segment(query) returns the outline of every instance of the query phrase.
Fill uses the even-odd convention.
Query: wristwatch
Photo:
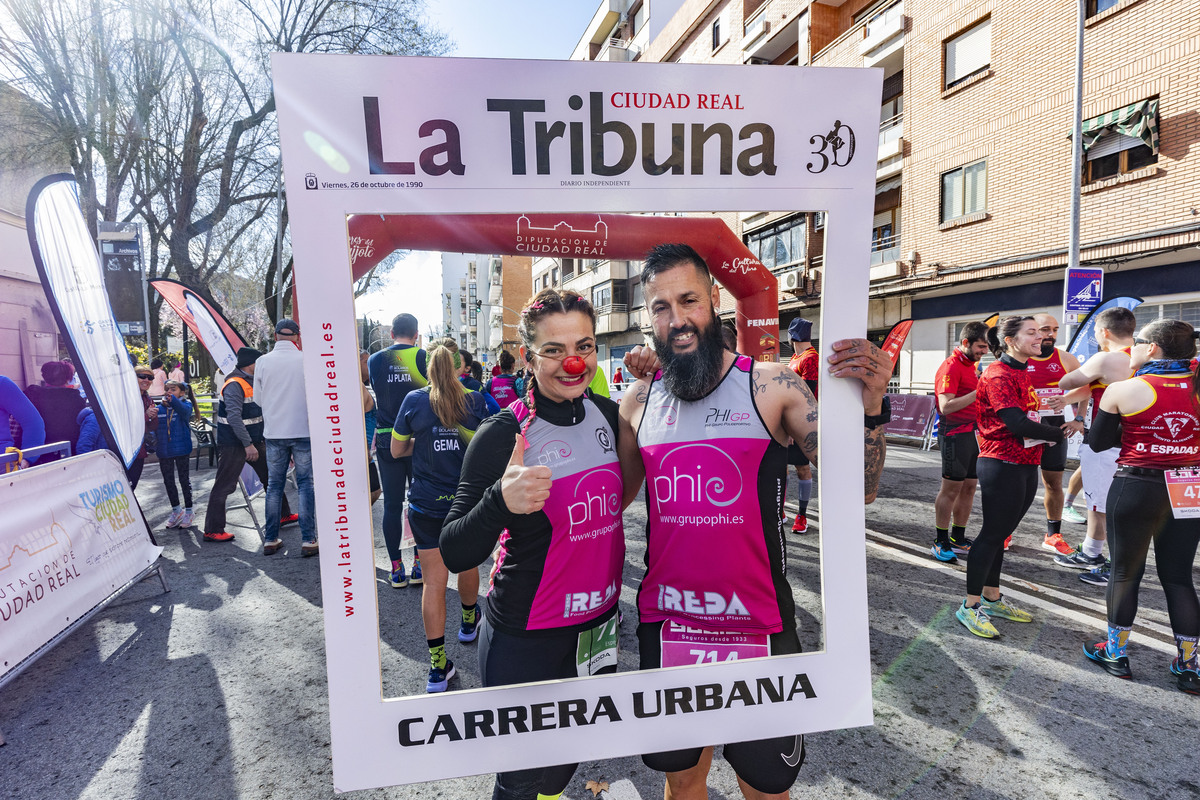
[[[882,401],[881,412],[877,415],[870,415],[864,414],[864,424],[867,429],[874,430],[880,426],[885,425],[891,421],[891,414],[890,399],[886,394]]]

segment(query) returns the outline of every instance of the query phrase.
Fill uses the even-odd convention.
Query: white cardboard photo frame
[[[823,651],[789,656],[393,699],[381,697],[377,592],[359,388],[359,365],[345,216],[356,213],[636,212],[788,209],[827,210],[821,330],[822,357],[836,340],[865,336],[881,70],[628,63],[561,62],[275,54],[272,60],[302,327],[321,563],[335,791],[344,791],[445,778],[513,769],[872,724],[862,485],[862,406],[859,384],[822,376],[820,399]],[[641,167],[643,124],[650,123],[660,148],[669,147],[672,124],[731,125],[734,169],[720,175],[715,143],[683,174],[650,175]],[[590,113],[593,93],[599,93],[604,123],[623,121],[635,132],[636,154],[628,169],[617,175],[594,175]],[[743,686],[765,702],[638,718],[635,697],[652,711],[656,692],[692,693],[698,685],[719,685],[722,699],[737,696]],[[536,174],[534,121],[566,122],[565,131],[582,130],[573,174],[570,133],[549,145],[549,172]],[[404,172],[370,173],[365,97],[377,98],[382,159]],[[488,109],[488,99],[543,101],[545,110],[516,115]],[[604,162],[614,163],[624,145],[619,134],[602,134]],[[745,171],[737,155],[753,145],[761,152]],[[505,708],[510,720],[524,715],[527,731],[499,724]],[[763,687],[783,684],[784,700],[773,701]],[[625,92],[641,96],[643,108],[625,108]],[[746,125],[768,126],[774,143],[750,130]],[[525,174],[519,174],[516,153],[525,153]],[[588,724],[573,724],[581,704]]]

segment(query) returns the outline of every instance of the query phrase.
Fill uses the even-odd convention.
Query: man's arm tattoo
[[[787,388],[800,388],[803,384],[794,372],[789,369],[785,369],[776,374],[773,379],[776,383]]]
[[[634,398],[635,402],[640,404],[644,404],[648,397],[649,388],[645,385],[638,386],[638,388]]]
[[[866,432],[865,441],[865,461],[864,465],[865,487],[865,496],[872,497],[877,493],[886,455],[886,442],[882,428],[877,428]]]
[[[812,462],[816,463],[818,448],[817,442],[818,438],[817,432],[814,430],[805,436],[803,440],[797,444],[799,444],[804,455]]]
[[[766,392],[767,387],[764,383],[760,381],[761,375],[761,370],[756,367],[752,370],[752,383],[753,395],[756,396]]]

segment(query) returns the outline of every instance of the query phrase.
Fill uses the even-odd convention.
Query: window
[[[632,301],[631,305],[634,309],[645,306],[644,291],[641,282],[632,283],[631,294],[632,292]]]
[[[559,267],[553,267],[551,271],[551,284],[557,286],[559,283]]]
[[[744,237],[744,241],[749,250],[770,270],[801,261],[806,257],[806,215],[797,215],[751,232]]]
[[[871,256],[871,265],[875,266],[887,262],[900,260],[900,207],[897,207],[881,211],[875,215],[873,224]]]
[[[646,19],[646,3],[642,2],[632,13],[633,27],[633,35],[636,35],[641,29],[645,23]]]
[[[1174,319],[1181,320],[1195,327],[1200,327],[1200,301],[1157,304],[1145,303],[1133,309],[1136,322],[1136,327],[1139,331],[1145,325],[1158,319]]]
[[[713,22],[712,29],[712,48],[714,52],[719,48],[722,42],[721,35],[720,19],[718,19]]]
[[[944,88],[948,89],[990,68],[991,23],[990,17],[944,43]]]
[[[982,160],[942,174],[940,222],[945,222],[986,210],[986,189],[987,179],[986,160]]]
[[[1090,17],[1116,6],[1121,0],[1088,0],[1087,5],[1087,16]]]
[[[609,282],[593,287],[592,300],[593,305],[598,312],[605,310],[612,304],[612,284]]]
[[[1136,137],[1130,137],[1119,134],[1110,134],[1097,143],[1088,153],[1083,179],[1087,183],[1131,172],[1156,163],[1158,159],[1150,147]]]

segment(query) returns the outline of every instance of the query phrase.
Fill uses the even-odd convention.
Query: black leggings
[[[1111,575],[1107,590],[1107,612],[1109,624],[1120,627],[1132,627],[1137,611],[1139,587],[1144,574],[1150,542],[1154,543],[1157,572],[1165,593],[1171,625],[1175,635],[1200,636],[1200,604],[1193,582],[1193,564],[1200,539],[1200,519],[1177,519],[1173,517],[1164,480],[1160,477],[1127,476],[1118,473],[1111,485],[1107,500],[1106,526],[1112,559]]]
[[[398,459],[392,457],[389,451],[380,446],[377,450],[377,462],[384,503],[382,526],[386,546],[391,561],[401,560],[401,544],[403,533],[403,506],[406,496],[406,489],[412,478],[412,456]],[[390,442],[390,436],[379,434],[380,441]]]
[[[192,508],[193,502],[188,463],[190,455],[183,455],[174,457],[160,457],[159,464],[170,504],[173,508],[179,505],[179,494],[175,480],[175,473],[178,472],[179,482],[182,487],[185,508]]]
[[[576,660],[579,634],[573,630],[534,636],[513,635],[493,628],[485,615],[481,621],[479,641],[479,660],[482,686],[487,687],[577,677]],[[568,764],[497,773],[492,800],[534,800],[539,792],[552,795],[563,791],[571,780],[578,764]],[[605,667],[600,673],[615,672],[615,667]]]
[[[987,457],[979,457],[977,463],[978,485],[982,495],[982,527],[970,549],[967,561],[967,595],[980,595],[985,586],[998,587],[1003,561],[1003,543],[1015,530],[1033,502],[1037,490],[1039,464],[1023,465],[1013,464]]]

